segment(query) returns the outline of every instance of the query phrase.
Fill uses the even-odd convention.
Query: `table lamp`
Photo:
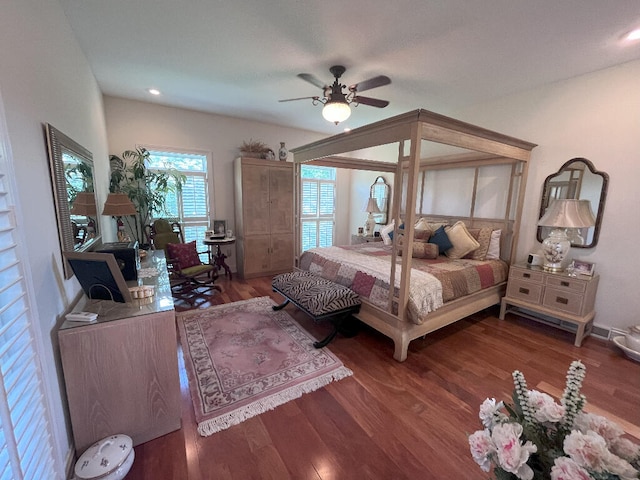
[[[76,196],[70,211],[71,215],[86,216],[87,220],[87,230],[88,238],[93,238],[95,235],[95,223],[93,219],[97,214],[97,210],[95,198],[95,194],[92,192],[79,192]]]
[[[552,229],[549,235],[543,242],[542,247],[544,258],[544,269],[551,271],[563,271],[562,263],[571,248],[571,243],[567,234],[567,229],[576,229],[595,226],[595,219],[588,200],[566,199],[557,199],[550,204],[542,218],[538,221],[538,226],[545,227],[551,227]]]
[[[137,213],[135,206],[126,194],[120,193],[109,193],[104,205],[102,215],[108,215],[116,218],[117,224],[117,233],[119,242],[125,241],[124,226],[121,217],[124,216],[136,215]]]
[[[381,212],[378,206],[375,198],[370,197],[364,211],[368,212],[368,216],[365,223],[365,236],[372,236],[376,225],[375,219],[373,216],[374,213],[379,214]]]

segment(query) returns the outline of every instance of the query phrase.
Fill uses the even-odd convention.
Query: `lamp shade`
[[[337,101],[328,101],[324,106],[322,112],[323,117],[328,121],[335,123],[336,125],[341,122],[349,118],[351,110],[346,100],[342,99]]]
[[[109,193],[103,209],[102,215],[119,216],[135,215],[138,214],[134,205],[126,194],[118,193]]]
[[[76,196],[71,209],[70,212],[72,215],[87,216],[94,216],[97,214],[97,210],[95,198],[95,194],[92,192],[79,192]]]
[[[591,227],[595,225],[595,219],[591,209],[589,200],[565,199],[559,199],[552,202],[541,219],[539,221],[537,226],[564,228],[580,228]]]
[[[370,197],[366,206],[364,210],[365,211],[371,213],[377,213],[375,214],[381,213],[381,212],[377,204],[376,198]]]

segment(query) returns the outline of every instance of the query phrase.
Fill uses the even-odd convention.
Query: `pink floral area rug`
[[[268,296],[197,310],[177,313],[180,336],[194,409],[200,435],[207,436],[230,427],[340,379],[352,375],[352,371],[345,367],[339,359],[326,348],[316,349],[312,344],[316,339],[303,329],[285,311],[272,311],[273,302]]]

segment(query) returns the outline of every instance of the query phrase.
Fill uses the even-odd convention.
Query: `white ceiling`
[[[640,58],[640,42],[625,45],[620,39],[629,31],[640,26],[640,1],[634,0],[334,0],[59,0],[104,94],[252,119],[333,134],[421,107],[444,114],[458,108]],[[295,76],[299,73],[310,73],[331,84],[330,65],[341,64],[348,68],[341,81],[348,85],[379,75],[390,76],[392,84],[367,91],[364,95],[391,101],[384,110],[364,105],[354,108],[351,118],[338,127],[323,120],[320,106],[313,106],[310,100],[281,103],[277,100],[322,94],[321,90]],[[160,89],[163,95],[154,98],[145,91],[151,86]]]

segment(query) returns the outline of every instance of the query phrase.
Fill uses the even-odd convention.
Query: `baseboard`
[[[627,332],[624,330],[614,327],[606,327],[598,326],[594,325],[592,330],[591,335],[607,340],[612,340],[616,336],[624,336]]]

